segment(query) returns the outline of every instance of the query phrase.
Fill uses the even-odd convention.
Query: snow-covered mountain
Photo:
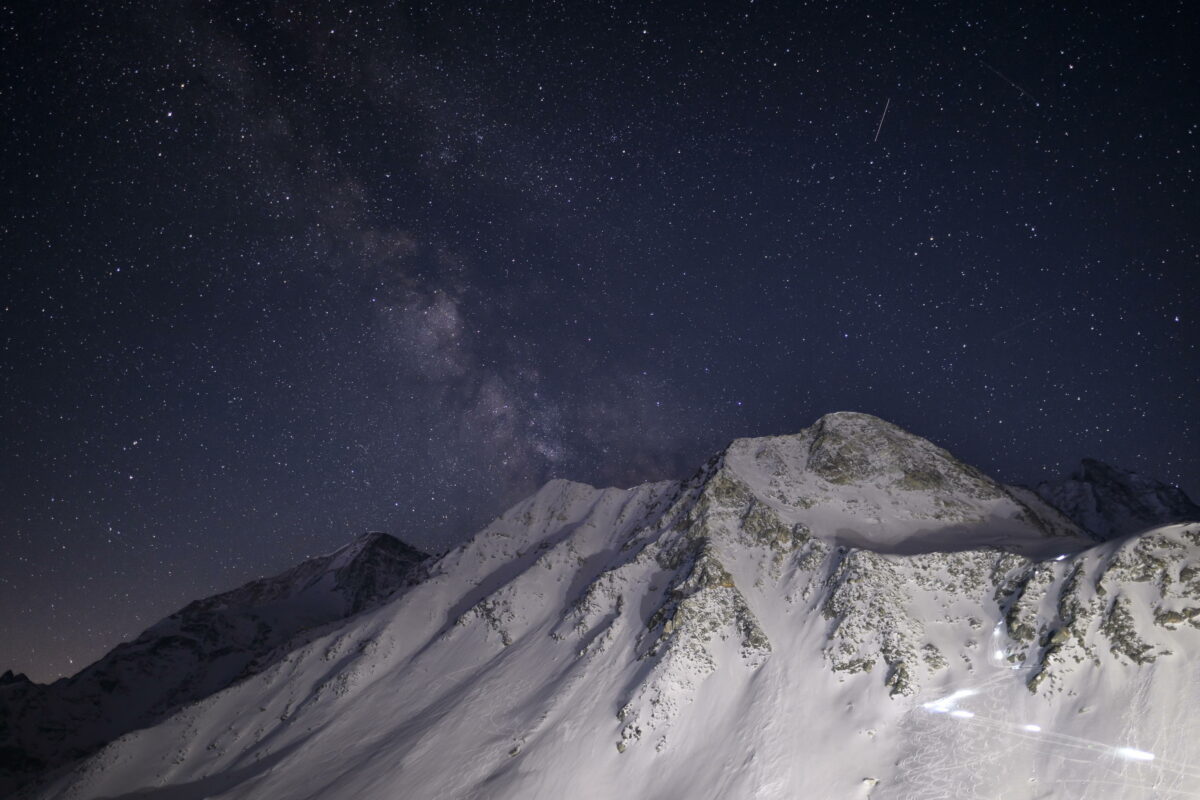
[[[129,731],[150,726],[186,704],[208,696],[247,676],[263,669],[328,626],[376,605],[424,577],[423,564],[429,557],[388,535],[373,532],[329,555],[311,559],[275,577],[253,581],[237,589],[193,603],[143,632],[136,640],[121,645],[73,677],[42,686],[7,672],[0,680],[0,796],[33,774],[80,757]]]
[[[1000,485],[924,440],[866,414],[836,413],[796,435],[737,440],[687,480],[605,490],[555,480],[428,567],[428,577],[405,592],[302,643],[271,666],[117,741],[23,794],[31,798],[560,798],[808,798],[1187,797],[1200,782],[1200,524],[1172,524],[1100,544],[1030,491]]]
[[[1094,459],[1083,459],[1079,469],[1065,479],[1040,483],[1035,490],[1045,500],[1061,510],[1081,527],[1104,539],[1125,535],[1163,524],[1200,519],[1200,508],[1179,488],[1139,474],[1115,468]]]

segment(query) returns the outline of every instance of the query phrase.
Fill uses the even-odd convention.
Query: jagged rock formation
[[[1179,488],[1136,473],[1115,468],[1094,459],[1084,459],[1079,469],[1067,478],[1039,484],[1035,489],[1041,497],[1071,518],[1077,524],[1104,540],[1137,532],[1157,526],[1200,519],[1200,508]]]
[[[616,490],[555,480],[430,566],[427,578],[397,598],[305,643],[260,673],[111,745],[73,769],[51,777],[28,797],[103,797],[160,790],[227,797],[385,798],[403,791],[421,797],[945,797],[1054,795],[1059,780],[1071,796],[1150,797],[1195,786],[1200,723],[1187,712],[1200,698],[1193,662],[1200,657],[1200,524],[1177,524],[1101,545],[1030,491],[1002,486],[923,439],[866,414],[836,413],[795,435],[737,440],[687,480]]]
[[[70,678],[47,685],[34,684],[21,676],[0,678],[0,793],[6,793],[31,775],[83,756],[129,731],[150,725],[186,704],[208,696],[264,668],[323,627],[375,606],[423,577],[422,566],[428,556],[385,534],[372,532],[330,555],[313,558],[274,577],[257,580],[231,591],[189,604]]]

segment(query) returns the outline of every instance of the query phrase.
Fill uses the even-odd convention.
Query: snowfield
[[[838,413],[795,435],[736,441],[689,479],[618,490],[554,480],[451,552],[379,590],[375,598],[307,628],[235,682],[22,789],[23,798],[182,800],[205,798],[647,798],[1200,798],[1200,538],[1200,520],[1163,525],[1107,541],[1084,530],[1031,491],[1001,485],[928,442],[867,414]]]

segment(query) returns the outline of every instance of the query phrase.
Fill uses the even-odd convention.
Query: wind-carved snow
[[[429,568],[430,576],[392,601],[297,649],[267,669],[143,732],[132,733],[30,796],[89,798],[171,789],[196,796],[330,798],[415,797],[1001,797],[1187,797],[1200,782],[1195,762],[1200,721],[1185,711],[1200,699],[1200,525],[1173,525],[1101,545],[1031,492],[1000,485],[928,442],[865,414],[833,414],[798,435],[736,441],[687,480],[614,490],[555,480]]]

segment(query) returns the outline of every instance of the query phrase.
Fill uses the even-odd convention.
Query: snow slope
[[[0,796],[44,769],[79,758],[127,732],[153,724],[188,703],[212,694],[265,667],[325,626],[376,605],[423,577],[422,565],[428,556],[385,534],[368,534],[331,554],[311,559],[285,572],[191,604],[143,632],[135,641],[124,643],[76,675],[44,686],[8,675],[8,682],[0,681]]]
[[[797,798],[1187,797],[1200,793],[1200,666],[1200,524],[1178,524],[1099,544],[1029,492],[1003,487],[919,438],[865,414],[828,415],[798,435],[736,441],[688,480],[606,490],[554,480],[434,564],[426,581],[296,649],[267,669],[179,711],[150,729],[130,733],[23,796],[34,798]]]

